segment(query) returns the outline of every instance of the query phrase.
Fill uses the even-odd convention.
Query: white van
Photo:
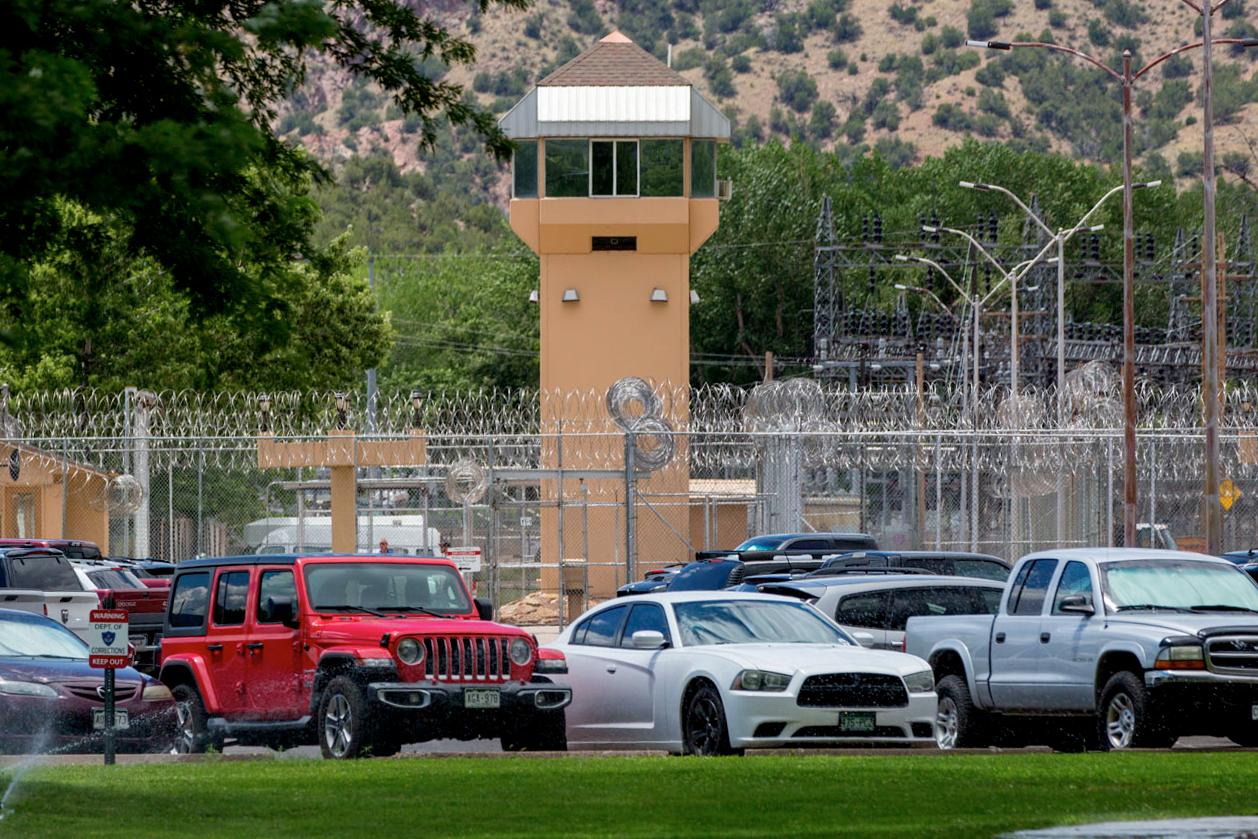
[[[423,515],[377,515],[359,515],[356,541],[358,550],[367,553],[377,553],[382,540],[387,542],[389,553],[399,555],[438,556],[442,536],[436,528],[426,527]],[[295,517],[267,533],[255,550],[256,554],[331,553],[331,516],[305,516],[299,523]]]

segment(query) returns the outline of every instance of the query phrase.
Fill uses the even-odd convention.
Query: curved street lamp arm
[[[1199,14],[1203,13],[1203,9],[1201,5],[1198,4],[1192,0],[1182,0],[1183,3],[1191,8]],[[1218,4],[1222,6],[1222,3]]]
[[[1001,186],[984,182],[983,186],[989,190],[994,191],[1006,196],[1012,201],[1033,221],[1038,225],[1040,229],[1049,235],[1050,237],[1054,235],[1053,230],[1046,225],[1018,196],[1011,191]]]
[[[1199,41],[1189,44],[1182,45],[1154,59],[1133,74],[1132,79],[1136,80],[1155,67],[1165,61],[1182,53],[1203,47],[1203,42]],[[1218,45],[1230,45],[1258,46],[1258,39],[1246,38],[1213,38],[1212,43]]]
[[[1077,49],[1049,42],[1027,41],[1015,41],[1009,43],[1012,48],[1031,47],[1036,47],[1064,53],[1081,59],[1101,69],[1117,80],[1122,80],[1122,75],[1097,58]]]

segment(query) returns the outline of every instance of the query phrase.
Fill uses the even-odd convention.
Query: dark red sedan
[[[94,719],[103,713],[103,671],[89,667],[87,644],[56,622],[36,614],[0,609],[0,753],[49,753],[96,752],[102,749],[102,732],[95,730]],[[117,743],[119,752],[164,752],[173,748],[175,707],[169,690],[160,682],[128,668],[116,671],[116,705],[119,727]]]

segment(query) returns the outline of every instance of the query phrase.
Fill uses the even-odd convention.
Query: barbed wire
[[[329,433],[349,434],[354,443],[424,438],[428,462],[437,468],[465,458],[511,467],[551,466],[562,455],[566,468],[622,468],[624,435],[608,416],[605,391],[560,392],[537,389],[481,389],[460,391],[381,393],[370,406],[364,393],[302,392],[107,392],[86,389],[12,394],[0,418],[5,439],[25,446],[26,457],[67,458],[110,474],[126,472],[138,447],[142,447],[152,468],[259,469],[259,435],[281,442],[325,442]],[[1093,362],[1070,373],[1060,404],[1054,387],[1026,387],[1013,394],[1006,385],[976,391],[939,382],[852,391],[801,378],[754,386],[655,387],[659,416],[673,428],[675,464],[687,464],[692,475],[727,476],[751,474],[780,450],[768,440],[793,439],[807,467],[843,469],[979,469],[1019,481],[1031,481],[1036,473],[1090,468],[1121,439],[1121,403],[1116,376],[1110,366]],[[1159,475],[1188,477],[1200,471],[1202,426],[1200,388],[1140,381],[1136,388],[1138,426],[1144,446],[1157,445]],[[1241,451],[1258,431],[1258,382],[1230,382],[1223,395],[1224,464],[1236,471],[1248,467]],[[306,458],[289,456],[289,465],[323,466],[321,450],[312,445]]]

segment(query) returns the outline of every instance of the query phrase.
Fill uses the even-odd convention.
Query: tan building
[[[540,257],[541,379],[545,432],[555,430],[606,432],[609,437],[564,443],[564,468],[619,468],[624,462],[605,411],[595,408],[598,399],[584,399],[581,410],[548,394],[571,393],[601,394],[620,377],[637,376],[668,392],[689,383],[689,258],[716,231],[721,187],[716,178],[716,150],[730,138],[730,122],[684,78],[616,31],[538,83],[501,121],[502,128],[516,142],[510,220],[513,231]],[[683,457],[640,484],[643,494],[657,499],[653,528],[642,530],[637,557],[649,565],[686,559],[691,518],[686,506],[689,478]],[[592,511],[607,522],[591,520],[590,561],[593,588],[604,592],[628,573],[613,534],[624,533],[617,509]],[[550,509],[543,514],[542,557],[548,564],[559,557],[557,520]],[[595,501],[623,498],[623,482],[594,481],[589,492]],[[669,421],[684,423],[688,407],[683,400],[666,400]],[[572,557],[577,534],[565,526],[565,558]],[[547,445],[545,465],[554,467],[559,455]],[[565,487],[565,498],[573,497],[575,487]],[[553,501],[557,487],[544,491]]]
[[[103,552],[109,552],[109,518],[106,502],[110,474],[30,446],[0,442],[0,537],[30,539],[72,539],[95,542]]]

